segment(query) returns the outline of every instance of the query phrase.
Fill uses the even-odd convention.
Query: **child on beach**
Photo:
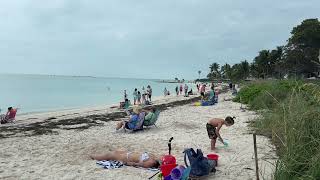
[[[227,144],[222,138],[220,134],[220,130],[222,126],[222,125],[226,125],[228,127],[233,125],[235,117],[231,117],[229,116],[224,119],[216,118],[209,120],[207,124],[206,125],[208,135],[211,140],[211,150],[215,150],[216,139],[218,138],[219,141],[225,145],[227,145]]]

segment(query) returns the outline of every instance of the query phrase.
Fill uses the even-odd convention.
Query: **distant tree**
[[[176,81],[180,80],[176,77],[175,80]]]
[[[232,70],[231,66],[227,63],[221,67],[221,74],[223,78],[230,79],[232,74]]]
[[[210,72],[207,76],[208,78],[212,80],[217,78],[221,78],[220,65],[217,63],[212,63],[209,68],[210,68]]]
[[[240,62],[242,63],[235,64],[232,66],[232,70],[231,79],[236,81],[238,80],[242,80],[248,78],[250,74],[250,65],[246,60],[244,61]]]

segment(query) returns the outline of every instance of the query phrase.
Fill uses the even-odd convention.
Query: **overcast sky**
[[[0,0],[0,73],[56,74],[65,75],[84,75],[114,77],[156,78],[172,78],[176,77],[190,79],[198,78],[197,71],[201,69],[205,77],[210,63],[217,62],[221,64],[228,63],[233,64],[245,59],[252,61],[259,50],[285,44],[293,27],[299,24],[303,19],[320,17],[320,0],[269,0],[265,1],[253,0],[114,0]]]

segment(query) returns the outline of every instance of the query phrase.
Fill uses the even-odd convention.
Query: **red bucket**
[[[208,154],[207,157],[208,159],[216,161],[216,166],[218,166],[218,163],[219,155],[215,154]]]
[[[178,165],[176,164],[167,164],[165,165],[161,165],[160,167],[163,177],[165,177],[169,175],[171,173],[172,169],[173,169]]]

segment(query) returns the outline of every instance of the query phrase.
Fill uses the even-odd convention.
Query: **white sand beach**
[[[94,161],[87,156],[94,153],[102,153],[117,149],[127,149],[131,151],[146,151],[159,155],[168,153],[167,144],[169,138],[174,137],[172,144],[172,153],[177,159],[178,164],[184,165],[182,152],[186,148],[201,148],[205,154],[210,153],[210,142],[206,130],[206,123],[211,118],[223,118],[229,115],[237,117],[234,125],[230,127],[222,127],[221,136],[229,140],[229,148],[223,148],[221,144],[217,143],[218,148],[216,152],[220,157],[216,173],[210,175],[207,179],[223,180],[228,179],[255,179],[255,167],[252,135],[247,122],[255,118],[257,114],[251,111],[241,112],[240,104],[229,101],[223,101],[224,97],[232,96],[228,93],[219,95],[220,102],[213,106],[197,107],[190,104],[174,107],[161,112],[159,119],[157,123],[158,128],[150,128],[139,132],[131,133],[115,130],[116,121],[99,121],[102,125],[80,130],[71,130],[57,129],[55,134],[0,138],[0,179],[110,179],[121,180],[147,179],[155,172],[132,167],[124,167],[117,169],[109,170],[98,167]],[[17,116],[17,124],[5,126],[25,126],[33,122],[40,122],[51,117],[56,117],[51,121],[57,121],[62,118],[66,118],[113,112],[115,109],[101,107],[78,110],[74,110]],[[265,179],[271,179],[276,157],[273,146],[266,137],[257,136],[260,173]],[[157,100],[157,103],[167,103],[187,98],[183,97],[168,96]]]

